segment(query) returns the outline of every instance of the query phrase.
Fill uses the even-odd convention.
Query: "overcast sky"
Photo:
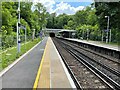
[[[46,8],[49,13],[54,13],[55,11],[57,15],[64,13],[68,14],[71,15],[69,14],[74,14],[77,12],[75,11],[81,10],[87,6],[88,6],[94,1],[92,0],[32,0],[35,2],[39,2],[43,4]]]

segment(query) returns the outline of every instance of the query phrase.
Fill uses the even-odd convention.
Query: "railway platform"
[[[35,90],[39,88],[76,88],[76,87],[62,60],[54,44],[53,43],[52,39],[49,37],[45,37],[44,39],[25,54],[18,59],[6,68],[1,72],[0,73],[0,78],[2,85],[1,85],[3,89],[10,88],[14,90],[18,89],[22,90],[23,88],[27,88],[31,90],[33,89]]]
[[[118,51],[120,51],[120,46],[116,45],[112,45],[103,43],[98,41],[92,41],[90,40],[86,41],[88,40],[83,40],[70,38],[65,38],[69,40],[70,40],[84,43],[97,46],[100,47],[101,47],[113,50]]]
[[[40,42],[31,49],[26,53],[16,60],[1,72],[0,71],[1,84],[3,85],[1,85],[3,89],[6,88],[4,89],[8,88],[11,88],[11,90],[15,90],[18,89],[22,90],[24,88],[33,88],[33,85],[36,77],[37,71],[39,67],[44,50],[47,40],[47,38],[46,36],[43,40],[43,41]]]
[[[64,64],[54,44],[53,43],[52,39],[49,37],[46,45],[42,59],[38,72],[34,85],[34,88],[76,88],[72,79],[70,76],[70,75],[67,70],[67,69]]]
[[[120,53],[119,55],[120,51],[120,46],[118,45],[114,45],[103,43],[98,41],[84,40],[69,38],[64,38],[58,37],[56,38],[60,38],[64,40],[65,40],[78,44],[79,46],[83,46],[81,47],[87,48],[100,53],[106,55],[119,59],[120,59]]]

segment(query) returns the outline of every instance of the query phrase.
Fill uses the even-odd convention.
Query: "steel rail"
[[[100,75],[101,78],[100,79],[103,78],[105,81],[102,82],[106,83],[110,88],[119,90],[120,89],[120,85],[112,79],[109,77],[88,62],[85,59],[76,54],[74,51],[72,50],[73,48],[69,48],[69,49],[68,48],[66,49],[71,55],[74,56],[78,61],[83,63],[96,72],[96,74]],[[60,42],[63,43],[63,44],[66,45],[66,44],[63,43],[63,42]],[[109,82],[109,84],[107,83],[106,82]],[[67,47],[69,46],[67,45]],[[114,88],[112,88],[113,86]],[[105,82],[105,81],[107,81]],[[63,46],[62,46],[63,47]],[[65,48],[65,47],[64,47]],[[70,53],[71,52],[71,53]],[[77,58],[76,57],[77,57]]]
[[[62,54],[61,53],[59,49],[57,48],[58,51],[62,59],[65,64],[66,68],[67,66],[68,71],[70,74],[77,88],[77,89],[82,90],[83,90],[81,86],[75,76],[70,67],[66,61],[66,60]],[[52,39],[54,43],[55,43],[54,39]],[[56,44],[55,46],[57,47]]]
[[[99,70],[91,64],[85,60],[81,57],[77,55],[72,51],[70,50],[72,54],[73,52],[73,57],[74,55],[79,58],[79,62],[81,60],[88,66],[96,72],[103,78],[108,82],[112,85],[110,86],[113,86],[116,90],[120,90],[120,85],[112,79]]]
[[[98,65],[103,67],[107,70],[111,72],[119,77],[120,77],[120,72],[117,70],[110,67],[106,65],[101,64],[103,63],[98,62],[95,60],[86,55],[85,55],[72,47],[69,45],[63,42],[63,43],[67,45],[68,48],[68,46],[72,48],[77,52],[81,54],[92,61],[93,61],[98,64]]]
[[[120,62],[118,61],[116,61],[112,59],[106,57],[93,51],[85,49],[84,47],[81,47],[72,43],[72,42],[68,40],[64,40],[66,41],[74,46],[75,46],[89,52],[99,56],[106,59],[116,63],[120,64]]]

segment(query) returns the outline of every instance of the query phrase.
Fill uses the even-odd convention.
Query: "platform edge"
[[[62,59],[56,47],[53,42],[52,40],[53,45],[58,56],[62,65],[66,75],[72,88],[76,89],[74,88],[76,88],[75,84],[72,79],[64,63],[62,60]]]
[[[36,90],[38,85],[40,75],[43,63],[46,51],[48,41],[47,41],[44,52],[42,57],[38,71],[36,77],[33,87],[33,90]]]

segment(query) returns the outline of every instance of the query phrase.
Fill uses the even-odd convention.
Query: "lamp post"
[[[32,40],[34,40],[35,36],[35,29],[33,29]]]
[[[104,30],[102,30],[102,43],[103,41]]]
[[[110,31],[110,35],[109,42],[111,42],[111,28]]]
[[[19,54],[20,51],[20,0],[19,0],[18,5],[18,16],[17,29],[17,50]]]
[[[89,34],[89,30],[87,28],[87,39],[88,41]]]
[[[109,23],[110,17],[109,16],[105,16],[105,18],[108,18],[107,25],[107,32],[106,39],[106,43],[108,43],[108,37],[109,27]]]
[[[26,52],[26,47],[27,35],[26,27],[24,25],[25,35],[25,50]]]

